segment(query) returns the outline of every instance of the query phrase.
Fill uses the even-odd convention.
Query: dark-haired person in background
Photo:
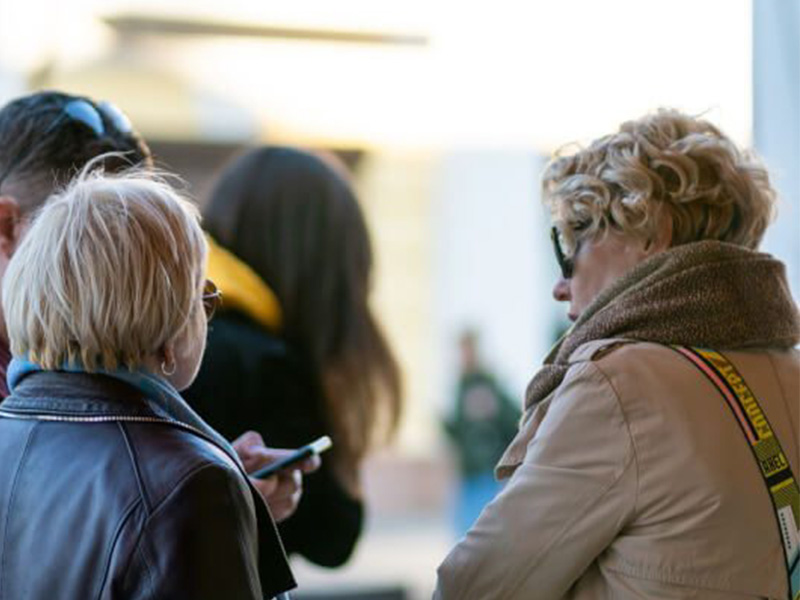
[[[122,112],[109,103],[95,103],[87,98],[55,92],[40,92],[16,99],[0,108],[0,283],[10,259],[30,223],[29,217],[56,190],[68,184],[77,171],[92,159],[106,153],[116,152],[98,165],[113,173],[134,165],[152,167],[152,157],[149,149]],[[10,357],[4,319],[0,318],[0,397],[7,397],[6,370]]]
[[[45,202],[52,193],[66,186],[88,162],[102,155],[113,152],[96,163],[108,173],[115,173],[134,166],[153,168],[153,159],[150,149],[125,115],[110,102],[96,102],[90,98],[53,91],[42,91],[15,99],[0,108],[0,286],[9,261],[30,225],[31,217]],[[252,482],[266,500],[276,521],[288,518],[295,509],[302,493],[300,470],[286,470],[277,477]],[[245,426],[230,436],[234,446],[250,472],[284,456],[287,451],[264,447],[261,437],[253,432],[239,435],[249,427]],[[0,401],[7,396],[6,370],[10,357],[4,319],[0,309]],[[301,465],[301,471],[310,472],[318,467],[319,459],[312,459]]]
[[[366,223],[342,166],[303,151],[279,146],[252,150],[234,161],[222,174],[204,214],[204,226],[217,243],[211,243],[209,273],[226,293],[222,310],[209,333],[208,349],[198,378],[185,394],[201,415],[226,436],[246,425],[259,431],[272,446],[299,446],[327,433],[335,443],[319,471],[305,480],[304,494],[294,517],[279,526],[287,552],[300,554],[318,564],[332,568],[347,561],[362,530],[363,516],[359,467],[382,421],[393,431],[400,413],[400,378],[397,365],[368,305],[372,268],[372,252]]]

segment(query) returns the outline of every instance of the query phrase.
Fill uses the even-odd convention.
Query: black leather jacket
[[[0,409],[0,600],[216,599],[260,599],[270,597],[295,586],[276,529],[265,505],[232,458],[199,431],[167,422],[151,410],[138,390],[121,381],[100,375],[46,372],[26,376]]]

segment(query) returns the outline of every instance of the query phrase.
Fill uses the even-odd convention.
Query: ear
[[[0,195],[0,253],[7,259],[11,257],[19,241],[21,230],[21,211],[16,199],[11,196],[5,195]]]
[[[167,365],[173,365],[175,362],[175,345],[173,341],[169,341],[164,344],[160,350],[158,359]]]

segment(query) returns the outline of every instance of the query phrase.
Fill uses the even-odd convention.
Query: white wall
[[[434,312],[434,404],[441,412],[449,408],[458,366],[457,342],[459,333],[467,326],[480,331],[483,353],[488,362],[519,399],[552,341],[562,309],[557,309],[550,295],[555,269],[549,246],[545,213],[539,198],[539,176],[544,160],[533,152],[477,150],[453,153],[444,156],[435,176],[432,201]]]

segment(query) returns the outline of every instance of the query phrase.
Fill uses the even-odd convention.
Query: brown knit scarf
[[[714,241],[705,241],[680,246],[655,255],[642,263],[601,292],[549,354],[542,369],[533,378],[526,393],[526,408],[544,398],[558,386],[566,373],[568,357],[581,345],[595,339],[622,338],[666,344],[690,345],[723,350],[750,348],[790,348],[800,342],[800,316],[788,288],[784,265],[770,256],[733,245]]]
[[[598,339],[615,338],[731,350],[750,348],[791,348],[800,342],[800,315],[789,291],[783,264],[768,255],[730,244],[713,241],[705,241],[679,246],[652,256],[601,292],[549,354],[527,388],[522,430],[506,453],[507,458],[522,456],[532,433],[525,435],[533,407],[559,386],[567,371],[569,356],[582,344]]]

